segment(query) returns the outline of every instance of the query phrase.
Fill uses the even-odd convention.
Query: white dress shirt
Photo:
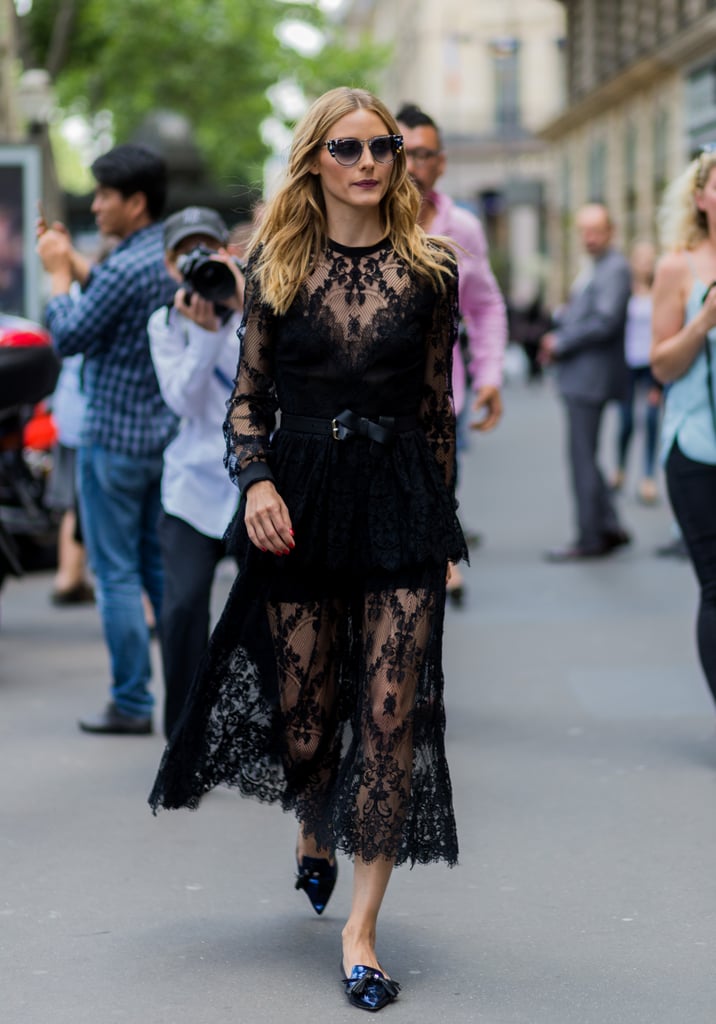
[[[222,537],[236,509],[239,495],[224,466],[225,441],[222,428],[226,413],[226,404],[231,394],[239,356],[237,330],[241,320],[240,314],[234,313],[227,323],[215,332],[205,330],[173,308],[161,307],[151,316],[148,325],[151,355],[164,402],[181,418],[178,434],[165,450],[161,490],[162,505],[166,513],[181,519],[206,536],[217,538]]]

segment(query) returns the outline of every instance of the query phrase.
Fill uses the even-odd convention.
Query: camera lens
[[[192,284],[195,290],[205,299],[216,302],[222,302],[230,298],[236,292],[236,281],[233,274],[227,265],[216,260],[209,259],[196,269],[192,279]]]
[[[224,263],[214,258],[215,252],[203,246],[197,246],[193,251],[180,257],[176,264],[187,286],[206,300],[221,303],[232,297],[236,290],[236,280],[230,268]]]

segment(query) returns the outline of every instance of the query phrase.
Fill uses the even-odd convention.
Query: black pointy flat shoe
[[[338,872],[337,861],[332,864],[325,858],[316,858],[304,856],[299,862],[297,859],[297,875],[295,883],[295,890],[304,890],[317,914],[322,914],[329,900],[335,886]]]
[[[376,1012],[382,1009],[397,998],[401,986],[398,982],[385,976],[380,970],[362,965],[357,965],[352,968],[350,978],[345,976],[342,961],[341,964],[341,973],[346,995],[350,1004],[358,1008],[371,1012]]]

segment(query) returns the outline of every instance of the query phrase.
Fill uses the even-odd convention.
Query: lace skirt
[[[241,569],[212,637],[180,722],[166,750],[149,800],[153,808],[197,807],[203,795],[219,783],[237,787],[244,794],[291,809],[321,847],[372,860],[379,856],[413,864],[441,860],[454,865],[458,851],[449,774],[444,747],[445,716],[443,697],[442,640],[445,601],[445,543],[461,545],[459,530],[451,542],[444,530],[431,558],[416,559],[376,557],[376,551],[392,552],[384,530],[381,544],[370,543],[371,527],[359,513],[374,492],[365,476],[352,475],[353,516],[343,524],[343,543],[334,547],[314,534],[316,517],[328,522],[318,492],[290,486],[300,462],[293,460],[290,474],[281,473],[282,458],[273,468],[295,525],[296,549],[287,558],[263,554],[249,544],[239,515],[231,540],[242,556]],[[383,474],[376,472],[372,485],[381,485]],[[313,471],[327,470],[312,459]],[[329,489],[335,511],[336,487]],[[455,518],[449,500],[442,506]],[[386,513],[383,525],[396,521]]]

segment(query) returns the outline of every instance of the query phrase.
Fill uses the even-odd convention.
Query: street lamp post
[[[18,113],[25,127],[25,139],[29,144],[37,146],[41,155],[42,177],[42,197],[44,210],[49,220],[64,220],[64,206],[57,178],[54,157],[49,132],[49,125],[55,104],[49,73],[44,69],[36,68],[25,71],[20,77],[17,90],[16,104]]]

